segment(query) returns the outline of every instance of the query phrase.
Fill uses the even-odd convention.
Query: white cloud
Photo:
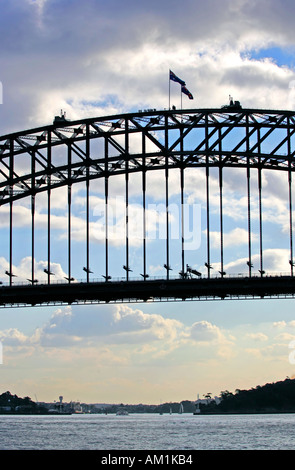
[[[146,314],[138,309],[133,309],[123,304],[124,305],[106,306],[102,305],[93,309],[88,306],[83,308],[82,306],[74,310],[70,307],[63,309],[59,309],[53,314],[48,323],[36,332],[40,344],[47,346],[53,346],[65,344],[70,345],[74,345],[80,342],[81,346],[89,343],[94,344],[96,341],[111,344],[142,344],[156,341],[161,341],[170,343],[178,340],[178,336],[184,326],[178,321],[171,319],[166,319],[157,314]]]
[[[14,328],[10,328],[10,329],[2,331],[0,331],[0,340],[5,343],[5,346],[19,346],[26,345],[29,341],[28,342],[28,337],[18,330],[18,329]]]
[[[290,272],[290,267],[289,262],[290,254],[288,249],[265,249],[263,252],[263,264],[265,272],[270,274],[274,273],[278,273],[285,274]],[[246,264],[249,258],[242,258],[228,263],[224,265],[225,271],[229,274],[236,274],[240,272],[244,273]],[[253,271],[258,272],[260,265],[260,255],[256,254],[252,254]],[[216,269],[219,269],[219,266],[216,262]]]
[[[87,349],[100,348],[104,345],[119,345],[126,350],[130,347],[136,348],[142,355],[143,352],[150,353],[156,358],[166,354],[189,342],[217,347],[220,351],[226,347],[230,348],[233,343],[233,338],[227,339],[225,333],[218,327],[206,321],[195,322],[189,328],[176,319],[166,318],[159,314],[149,314],[135,308],[123,305],[85,307],[81,306],[74,308],[70,306],[57,309],[46,323],[42,326],[37,328],[32,335],[27,336],[17,329],[11,329],[0,332],[0,338],[6,346],[17,345],[47,348],[77,348]]]
[[[238,227],[227,233],[223,233],[223,245],[225,248],[228,247],[232,247],[242,245],[248,243],[248,231],[244,229]],[[210,232],[210,240],[212,240],[212,246],[217,247],[221,246],[220,245],[220,232]],[[252,237],[252,241],[254,241],[258,239],[257,235],[253,233]]]
[[[187,329],[187,333],[188,337],[191,341],[197,345],[198,349],[203,346],[210,350],[210,354],[212,357],[221,358],[224,360],[228,360],[235,355],[234,345],[235,347],[235,340],[232,335],[228,335],[215,325],[207,321],[204,320],[193,323],[191,327]]]
[[[278,335],[275,339],[278,341],[282,341],[290,343],[292,341],[294,341],[295,337],[293,333],[293,335],[289,333],[285,332],[286,333],[282,333]]]
[[[191,338],[195,340],[196,341],[206,342],[210,342],[213,340],[219,340],[221,335],[220,330],[214,325],[213,325],[206,321],[199,321],[201,322],[196,322],[192,325],[190,333],[191,334]]]
[[[268,340],[268,336],[263,333],[250,333],[246,335],[249,339],[253,339],[255,341],[260,342],[264,342]]]
[[[273,324],[274,329],[275,328],[285,328],[286,326],[286,322],[283,320],[275,322]]]
[[[12,273],[16,276],[16,282],[26,282],[30,279],[32,279],[32,269],[31,262],[32,258],[29,256],[22,259],[18,265],[13,265],[12,269]],[[44,271],[44,269],[48,269],[48,262],[41,260],[35,261],[34,266],[34,278],[41,282],[47,282],[48,276]],[[52,273],[54,273],[53,279],[54,281],[63,280],[67,275],[63,270],[60,264],[55,262],[51,262],[50,267]],[[4,282],[8,282],[8,277],[3,273],[8,269],[9,265],[8,260],[1,256],[0,261],[0,277]]]

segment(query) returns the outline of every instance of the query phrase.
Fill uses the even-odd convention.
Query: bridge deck
[[[248,298],[260,298],[276,296],[284,297],[295,295],[295,277],[289,276],[265,276],[267,277],[229,278],[215,278],[159,280],[102,282],[80,282],[56,284],[23,285],[1,286],[0,291],[0,306],[40,305],[83,303],[90,302],[97,303],[147,301],[152,301],[172,299],[177,300],[203,299]]]

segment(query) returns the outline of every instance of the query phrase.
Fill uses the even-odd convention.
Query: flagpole
[[[169,72],[169,111],[170,109],[170,81],[171,83],[170,76],[170,69]]]

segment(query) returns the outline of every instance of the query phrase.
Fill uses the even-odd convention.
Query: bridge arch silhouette
[[[144,110],[132,113],[68,121],[62,113],[50,125],[0,136],[0,165],[1,267],[0,303],[1,307],[82,303],[268,298],[293,298],[295,291],[293,241],[293,216],[292,175],[295,170],[295,113],[290,111],[247,109],[234,104],[223,108],[182,110]],[[263,176],[269,170],[285,177],[285,217],[288,228],[282,245],[288,267],[288,272],[268,272],[264,264]],[[225,248],[229,245],[223,223],[228,214],[224,209],[224,193],[229,187],[225,175],[231,175],[232,185],[244,183],[243,213],[239,210],[238,217],[244,222],[247,251],[243,258],[245,270],[235,275],[226,272]],[[147,219],[150,199],[157,187],[152,181],[162,181],[163,196],[162,239],[149,241]],[[185,211],[187,200],[186,188],[187,184],[197,185],[202,198],[191,205],[196,211],[201,205],[204,217],[192,234],[199,242],[187,249],[186,233],[189,215]],[[63,235],[64,247],[63,252],[54,251],[54,238],[57,216],[52,201],[60,189],[67,195],[62,209],[67,213]],[[124,246],[124,257],[118,258],[116,250],[116,241],[109,235],[114,228],[109,221],[111,206],[110,185],[124,209],[124,216],[117,230],[121,237],[120,246]],[[135,187],[137,192],[137,203],[140,207],[140,234],[137,238],[137,274],[130,263],[131,241],[132,195]],[[83,208],[83,240],[77,245],[77,217],[73,214],[72,206],[76,188],[84,190],[79,202]],[[149,245],[154,251],[157,243],[159,248],[158,262],[164,269],[164,275],[152,276],[148,268]],[[100,229],[94,234],[94,215],[91,200],[93,187],[100,204],[98,212],[101,217]],[[171,199],[179,211],[177,249],[172,236]],[[213,231],[211,225],[213,214],[217,215],[218,227]],[[36,266],[42,266],[43,278],[36,277]],[[42,240],[38,240],[40,219],[43,223]],[[218,204],[212,205],[212,191],[218,195]],[[54,270],[57,266],[62,267],[59,280]],[[26,258],[26,268],[15,264]],[[42,201],[42,210],[37,213],[38,201]],[[42,245],[42,260],[37,242]],[[231,231],[239,237],[240,231]],[[252,231],[256,223],[257,232]]]

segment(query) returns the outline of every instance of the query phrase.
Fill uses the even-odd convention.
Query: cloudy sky
[[[194,97],[193,101],[183,98],[183,108],[219,107],[227,103],[229,93],[245,107],[273,109],[295,109],[295,35],[293,26],[294,2],[290,0],[193,0],[127,1],[107,0],[0,0],[0,78],[3,98],[0,107],[0,134],[46,125],[63,109],[70,120],[134,111],[147,108],[168,108],[169,68],[184,80]],[[259,300],[253,301],[224,301],[123,305],[54,307],[0,310],[0,340],[3,346],[3,363],[0,367],[0,392],[6,391],[51,402],[63,394],[65,401],[148,403],[196,398],[208,393],[219,395],[220,391],[254,387],[293,376],[295,369],[290,360],[290,342],[295,339],[295,320],[293,300]],[[281,243],[288,232],[287,191],[285,176],[265,173],[263,201],[268,234],[265,250],[265,264],[268,271],[288,269],[288,244]],[[245,192],[240,189],[242,178],[239,172],[226,173],[224,202],[226,231],[225,246],[227,272],[239,273],[247,257],[245,225],[239,215],[246,206]],[[61,279],[66,273],[66,262],[62,256],[65,249],[66,211],[66,192],[60,191],[52,195],[52,227],[56,234],[56,246],[53,250],[53,270]],[[42,276],[46,249],[42,235],[46,229],[45,198],[40,195],[37,202],[36,223],[41,240],[36,251],[36,277]],[[25,239],[25,230],[29,223],[30,205],[25,201],[15,205],[16,243]],[[83,190],[77,186],[73,196],[73,238],[78,245],[81,238],[81,215],[83,211]],[[205,201],[202,185],[204,174],[192,175],[187,179],[186,194],[188,200],[203,205]],[[15,249],[14,273],[26,273],[29,253]],[[102,194],[98,184],[91,196],[92,208],[100,207]],[[179,87],[171,83],[171,99],[176,108],[180,106]],[[157,194],[161,175],[149,179],[150,194]],[[217,181],[212,178],[212,207],[218,208]],[[130,192],[136,202],[137,180],[135,176],[130,182]],[[0,215],[2,229],[7,226],[7,208],[2,207]],[[161,269],[153,258],[148,270],[156,276]],[[7,266],[6,250],[0,254],[1,273]],[[112,187],[112,197],[119,196],[123,181]],[[97,242],[102,226],[96,222],[93,243]],[[199,269],[205,258],[200,251],[194,265]],[[219,238],[218,227],[212,226],[212,243]],[[171,195],[178,180],[171,175]],[[258,242],[257,232],[253,231],[253,243]],[[6,244],[0,230],[1,244]],[[257,254],[252,259],[258,264]]]

